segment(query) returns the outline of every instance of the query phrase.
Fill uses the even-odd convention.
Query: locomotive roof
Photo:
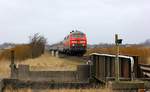
[[[83,32],[79,31],[73,31],[69,33],[72,34],[78,34],[79,33],[83,34]]]

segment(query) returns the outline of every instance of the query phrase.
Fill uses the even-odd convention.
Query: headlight
[[[77,43],[77,41],[72,41],[72,43]]]
[[[72,46],[75,46],[75,44],[72,44]]]
[[[85,41],[80,41],[80,43],[85,43]]]

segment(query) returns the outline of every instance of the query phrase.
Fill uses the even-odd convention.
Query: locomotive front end
[[[87,44],[87,39],[85,34],[81,32],[77,31],[76,32],[72,32],[70,35],[70,51],[74,54],[78,54],[82,55],[86,52]]]

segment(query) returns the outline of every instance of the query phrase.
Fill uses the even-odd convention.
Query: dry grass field
[[[39,71],[50,71],[48,70],[55,71],[59,71],[72,70],[76,70],[76,67],[77,65],[85,63],[84,61],[83,61],[79,58],[70,57],[60,58],[53,57],[48,53],[46,53],[37,58],[31,59],[31,52],[27,52],[31,49],[27,46],[23,47],[21,46],[19,46],[13,50],[17,51],[15,52],[16,56],[16,64],[25,64],[30,65],[30,70]],[[138,47],[124,47],[120,48],[120,54],[132,56],[139,56],[140,63],[145,63],[150,64],[150,48]],[[113,92],[109,89],[65,89],[47,90],[40,90],[22,89],[15,89],[15,90],[10,87],[9,87],[3,92]],[[10,50],[7,50],[1,53],[0,54],[0,77],[3,78],[9,77],[10,73],[10,67],[9,69],[10,61]],[[89,49],[87,53],[85,54],[87,55],[94,52],[102,53],[115,54],[115,48],[96,48],[94,49]]]
[[[52,57],[49,53],[45,53],[45,54],[37,58],[33,59],[30,58],[31,56],[30,48],[28,46],[24,45],[25,46],[18,46],[14,48],[16,56],[15,57],[17,62],[15,63],[20,64],[27,64],[31,66],[30,69],[33,70],[43,71],[44,70],[55,70],[53,71],[60,70],[74,70],[76,69],[76,65],[84,63],[81,59],[73,58],[75,57],[60,58]],[[132,56],[139,56],[139,60],[141,64],[142,63],[150,64],[150,48],[140,47],[135,47],[131,46],[133,47],[121,47],[120,50],[120,54]],[[9,69],[10,59],[10,51],[12,51],[8,49],[1,53],[0,54],[0,76],[3,77],[9,77],[10,73],[10,67]],[[102,53],[115,54],[115,48],[96,48],[92,49],[89,49],[86,54],[87,55],[94,52]]]
[[[33,59],[28,59],[21,61],[16,61],[17,66],[19,64],[31,65],[30,66],[30,70],[39,71],[59,71],[72,70],[76,70],[76,66],[80,64],[81,64],[85,63],[80,59],[74,57],[62,58],[57,58],[52,56],[48,53],[46,53],[37,58]],[[10,67],[9,69],[10,61],[6,59],[6,60],[4,59],[0,61],[0,76],[3,77],[9,77],[10,73]]]
[[[44,71],[48,70],[52,70],[57,71],[57,70],[61,71],[66,70],[76,70],[76,66],[85,62],[81,61],[83,60],[74,57],[70,57],[66,59],[67,58],[60,58],[52,57],[49,53],[45,53],[45,54],[35,59],[29,59],[19,62],[16,63],[19,64],[26,64],[31,66],[30,69],[35,71],[37,70],[39,71],[46,70]],[[57,89],[49,90],[51,89],[39,90],[34,90],[26,88],[24,89],[12,89],[11,87],[7,87],[4,92],[111,92],[111,90],[107,89]],[[0,74],[2,75],[9,76],[10,71],[9,66],[9,61],[4,61],[6,62],[1,61],[0,64],[1,62],[0,69]],[[2,66],[3,63],[6,66]]]
[[[9,61],[0,61],[0,78],[8,78],[10,75],[10,70],[9,65],[10,65]]]
[[[11,52],[10,54],[11,50],[13,50],[15,51],[15,59],[21,61],[26,59],[31,58],[32,54],[31,56],[31,47],[28,45],[16,45],[14,48],[8,49],[3,50],[0,54],[0,61],[4,60],[2,59],[6,60],[10,60]]]
[[[16,47],[10,49],[6,49],[0,52],[0,76],[3,77],[9,77],[10,73],[10,69],[9,66],[10,64],[11,50],[14,50],[15,52],[15,60],[17,65],[20,64],[26,64],[31,66],[30,69],[33,70],[43,71],[44,69],[44,71],[49,70],[47,71],[51,70],[55,70],[53,71],[60,70],[74,70],[76,69],[76,65],[81,64],[84,62],[80,59],[74,58],[75,57],[59,58],[53,57],[48,53],[50,52],[47,52],[39,57],[33,59],[31,58],[32,56],[31,47],[28,45],[19,45],[15,46]]]
[[[143,64],[150,64],[150,48],[146,47],[135,46],[131,46],[129,47],[121,47],[120,49],[120,53],[121,55],[134,56],[139,56],[139,62]],[[88,55],[89,55],[89,54],[94,52],[99,53],[111,54],[115,54],[115,48],[114,47],[112,48],[98,48],[88,49],[87,53],[85,54]]]
[[[31,50],[30,52],[31,48],[27,45],[17,45],[17,46],[11,49],[5,49],[0,52],[0,78],[9,77],[10,73],[10,67],[9,69],[10,62],[11,52],[10,54],[11,50],[13,50],[15,51],[15,59],[18,61],[27,60],[25,59],[31,58]]]
[[[39,90],[25,89],[19,89],[13,90],[12,88],[8,88],[3,92],[112,92],[112,90],[110,89],[93,89],[95,88],[91,89],[53,89],[51,90],[49,89],[45,90],[47,89],[43,90],[41,90],[37,89]]]
[[[60,58],[54,57],[49,54],[50,53],[46,53],[41,56],[37,58],[33,59],[28,59],[21,62],[17,62],[17,64],[23,64],[30,65],[30,69],[36,71],[36,70],[41,71],[45,70],[44,71],[48,70],[49,72],[49,70],[54,71],[59,71],[72,70],[76,70],[76,66],[80,64],[81,64],[85,63],[80,59],[74,57]]]

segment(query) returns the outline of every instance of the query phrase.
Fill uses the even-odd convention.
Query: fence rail
[[[150,63],[149,65],[147,64],[140,64],[140,69],[141,69],[144,76],[150,77]]]

